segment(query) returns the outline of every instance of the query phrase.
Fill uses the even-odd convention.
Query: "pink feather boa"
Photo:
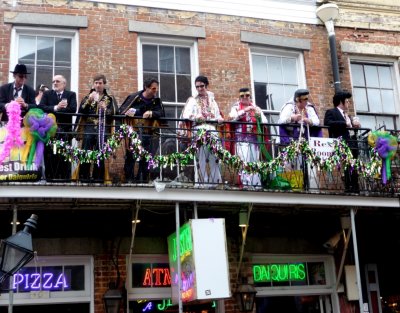
[[[9,120],[6,126],[6,133],[4,141],[2,148],[0,152],[0,164],[2,164],[5,158],[9,157],[11,149],[15,146],[19,146],[23,145],[23,141],[21,137],[21,110],[20,105],[17,101],[13,101],[8,104],[6,108],[7,114]]]

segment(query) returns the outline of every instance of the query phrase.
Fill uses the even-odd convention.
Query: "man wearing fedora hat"
[[[2,85],[0,88],[0,113],[2,113],[1,122],[8,122],[8,117],[6,112],[6,108],[9,103],[14,100],[20,104],[21,108],[21,116],[23,116],[27,113],[30,108],[36,107],[35,98],[35,91],[33,88],[26,84],[27,74],[31,74],[27,72],[26,65],[22,64],[16,64],[14,71],[9,71],[13,74],[14,82]]]

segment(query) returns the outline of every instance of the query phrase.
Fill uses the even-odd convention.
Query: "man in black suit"
[[[346,91],[339,91],[334,95],[333,100],[334,108],[326,111],[324,122],[325,126],[329,126],[328,132],[330,138],[335,138],[342,137],[351,149],[354,158],[358,158],[358,147],[356,135],[351,136],[349,128],[360,128],[361,126],[357,118],[350,118],[348,114],[349,105],[352,94]],[[349,168],[345,170],[345,187],[347,192],[352,192],[359,193],[358,174],[356,169],[351,170]]]
[[[74,116],[70,115],[57,114],[60,113],[76,113],[77,107],[77,98],[75,92],[66,90],[66,80],[64,76],[60,75],[56,75],[53,79],[53,89],[45,92],[44,93],[40,102],[39,106],[44,112],[55,114],[58,127],[57,134],[57,139],[62,139],[69,142],[72,137],[71,132],[73,129],[72,121]],[[45,169],[46,179],[55,181],[60,180],[67,181],[65,180],[70,180],[71,168],[71,164],[66,162],[61,155],[55,154],[54,156],[52,147],[47,147],[45,157]]]
[[[35,98],[35,93],[34,89],[26,84],[27,76],[28,72],[26,66],[23,64],[17,64],[12,72],[14,77],[14,82],[2,85],[0,88],[0,113],[2,113],[1,120],[3,122],[7,122],[8,118],[6,108],[9,103],[14,100],[20,104],[21,108],[21,115],[22,117],[27,113],[29,109],[36,107]]]

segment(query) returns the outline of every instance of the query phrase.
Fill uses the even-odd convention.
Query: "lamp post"
[[[30,229],[36,229],[37,225],[38,215],[32,214],[30,218],[23,224],[25,225],[24,229],[6,239],[1,241],[0,246],[0,284],[19,270],[26,264],[33,259],[34,254],[32,246],[32,238],[30,233]]]
[[[341,91],[341,84],[339,74],[338,58],[337,54],[336,45],[336,38],[334,28],[334,20],[338,17],[339,9],[337,5],[333,3],[324,4],[317,8],[316,13],[319,19],[324,23],[328,33],[332,67],[334,82],[335,92]]]

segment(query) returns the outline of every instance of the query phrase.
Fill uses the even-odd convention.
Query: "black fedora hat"
[[[15,67],[14,71],[10,71],[11,73],[16,74],[29,74],[31,73],[27,72],[27,69],[26,65],[22,64],[17,64]]]

